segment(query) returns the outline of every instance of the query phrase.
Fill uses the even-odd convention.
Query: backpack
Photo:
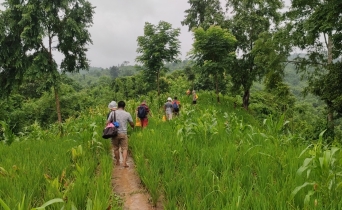
[[[147,114],[146,107],[142,106],[139,106],[138,109],[138,117],[141,119],[146,118]]]
[[[176,101],[172,103],[174,104],[172,105],[173,107],[173,109],[179,109],[179,106],[177,102]]]

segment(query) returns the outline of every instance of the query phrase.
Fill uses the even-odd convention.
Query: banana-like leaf
[[[0,203],[3,209],[6,210],[11,210],[5,202],[0,198]]]
[[[294,197],[300,190],[309,185],[310,186],[312,186],[316,183],[314,182],[309,183],[311,182],[305,182],[303,185],[299,186],[298,186],[292,191],[291,195],[291,199],[295,198]]]
[[[33,210],[44,210],[46,207],[55,203],[64,203],[64,200],[60,198],[56,198],[51,200],[50,200],[45,203],[41,206],[36,208],[31,209]]]

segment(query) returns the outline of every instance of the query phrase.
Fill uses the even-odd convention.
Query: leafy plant
[[[308,152],[311,157],[305,158],[305,159],[301,167],[296,171],[299,176],[305,175],[306,182],[301,185],[296,187],[291,194],[292,197],[296,196],[300,190],[306,190],[304,201],[305,206],[310,205],[311,197],[315,197],[315,205],[317,205],[318,200],[323,203],[320,205],[326,208],[333,208],[335,207],[332,201],[339,200],[342,189],[342,169],[341,164],[336,157],[341,149],[336,147],[327,148],[322,144],[324,131],[320,135],[317,143],[309,146],[299,155],[301,156],[308,151]],[[309,150],[310,146],[313,149]]]
[[[2,121],[0,121],[1,128],[4,140],[3,141],[5,144],[10,145],[16,140],[18,140],[18,138],[13,134],[11,129],[10,129],[8,124],[6,122]]]

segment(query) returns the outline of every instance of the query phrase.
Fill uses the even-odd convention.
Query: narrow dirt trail
[[[134,160],[129,153],[127,159],[128,168],[124,168],[123,166],[115,166],[112,173],[112,184],[114,192],[121,197],[124,203],[123,208],[125,210],[162,210],[163,208],[160,202],[157,205],[157,207],[153,207],[150,201],[150,196],[147,191],[147,190],[142,187],[141,181],[135,169]],[[113,163],[115,162],[113,157]],[[119,158],[122,160],[122,157]],[[121,151],[120,154],[121,157]]]

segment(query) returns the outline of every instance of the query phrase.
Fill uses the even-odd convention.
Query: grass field
[[[253,116],[242,109],[233,107],[233,101],[225,97],[220,104],[216,104],[210,94],[200,93],[197,106],[191,105],[191,98],[181,97],[182,107],[180,116],[168,122],[162,122],[162,108],[163,100],[151,97],[147,99],[154,116],[150,118],[148,128],[129,130],[130,138],[130,148],[137,166],[137,170],[154,203],[162,196],[165,209],[338,209],[342,208],[342,157],[339,145],[324,146],[322,139],[312,139],[311,144],[304,142],[298,134],[291,134],[287,129],[292,123],[285,120],[284,116],[270,117],[259,123]],[[13,141],[12,145],[0,144],[0,209],[30,209],[50,204],[46,209],[108,209],[121,209],[120,200],[112,193],[111,184],[112,158],[109,141],[102,139],[100,135],[103,127],[107,109],[103,107],[86,110],[76,119],[69,119],[63,125],[64,135],[60,138],[57,125],[53,125],[47,130],[33,125],[21,136],[15,137],[6,132],[7,138]],[[139,101],[127,101],[127,110],[132,113],[138,105]]]

